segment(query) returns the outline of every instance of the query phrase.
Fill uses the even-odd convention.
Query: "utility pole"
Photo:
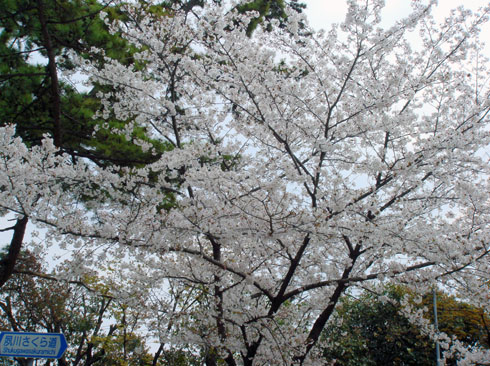
[[[433,302],[434,316],[434,320],[435,330],[437,335],[437,337],[439,332],[438,327],[437,305],[437,303],[436,290],[434,286],[433,291]],[[440,352],[439,343],[437,339],[435,344],[436,348],[436,366],[440,366]]]

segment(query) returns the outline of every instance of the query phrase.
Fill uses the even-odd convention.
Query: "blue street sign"
[[[61,357],[67,348],[67,343],[63,334],[59,333],[41,333],[19,332],[0,332],[0,356],[34,358],[48,358],[57,359]]]

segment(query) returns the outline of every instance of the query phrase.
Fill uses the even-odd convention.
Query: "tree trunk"
[[[13,228],[14,232],[8,251],[7,255],[0,263],[0,288],[5,284],[12,274],[14,270],[16,263],[20,253],[27,224],[28,220],[27,215],[22,218],[17,220],[17,222]]]

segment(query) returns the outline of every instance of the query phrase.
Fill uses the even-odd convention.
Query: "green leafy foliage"
[[[284,1],[286,0],[253,0],[248,2],[244,2],[237,7],[238,11],[243,12],[256,11],[259,15],[252,19],[247,29],[248,34],[250,37],[259,24],[263,24],[266,21],[273,19],[278,19],[282,27],[287,17],[285,10],[286,3],[293,9],[298,12],[302,12],[302,10],[306,8],[306,5],[296,0]],[[206,0],[169,0],[162,3],[163,7],[171,7],[176,5],[187,11],[191,11],[194,6],[203,6]],[[210,0],[215,3],[220,4],[223,0]],[[267,25],[268,29],[270,29],[270,25]]]
[[[444,332],[454,337],[468,345],[478,345],[486,348],[490,348],[490,318],[484,310],[459,300],[453,296],[443,293],[437,292],[437,308],[439,329]],[[422,301],[422,305],[431,309],[433,299],[431,294],[427,294]],[[432,322],[434,321],[434,313],[430,310],[427,314],[427,318]]]
[[[282,27],[287,17],[285,10],[285,0],[253,0],[253,1],[240,5],[237,9],[241,12],[255,11],[259,13],[259,16],[253,18],[248,26],[247,31],[248,35],[250,36],[260,23],[261,24],[265,20],[278,19]],[[296,0],[293,0],[288,3],[292,8],[298,12],[301,12],[307,5],[300,3]],[[266,26],[270,28],[270,25]]]
[[[102,64],[105,60],[91,51],[93,47],[104,49],[106,56],[113,58],[124,64],[134,64],[137,68],[142,66],[134,63],[133,54],[137,50],[117,34],[109,33],[107,26],[100,18],[100,11],[106,11],[109,20],[121,19],[125,16],[118,6],[105,5],[94,0],[72,0],[39,2],[30,0],[1,0],[0,5],[4,10],[5,16],[0,18],[0,83],[2,90],[0,97],[0,125],[16,124],[18,134],[29,145],[38,145],[45,134],[52,135],[55,128],[53,110],[53,76],[49,73],[46,58],[48,49],[52,49],[56,57],[56,70],[71,70],[75,67],[70,61],[69,53],[74,52],[83,57],[97,60]],[[153,147],[152,151],[143,151],[141,147],[117,133],[128,121],[111,120],[107,121],[93,119],[96,110],[100,109],[100,103],[96,97],[100,87],[95,84],[89,93],[78,92],[73,86],[59,81],[58,88],[61,107],[60,120],[62,136],[61,148],[76,157],[85,157],[91,159],[100,165],[112,164],[126,166],[146,164],[156,160],[167,147],[149,138],[142,129],[134,132],[136,138],[152,143]],[[43,28],[43,17],[47,25]],[[49,36],[49,45],[47,40],[46,31]]]
[[[344,299],[339,307],[335,318],[325,330],[323,336],[327,345],[324,350],[324,357],[329,360],[336,360],[335,365],[349,366],[358,365],[433,365],[435,361],[435,344],[429,337],[425,335],[400,312],[401,308],[400,302],[405,295],[412,296],[410,290],[400,287],[390,287],[385,290],[386,301],[380,301],[378,296],[367,292],[356,298],[349,297]],[[439,329],[450,336],[454,336],[467,344],[484,346],[488,347],[488,336],[486,325],[490,319],[481,310],[459,301],[453,297],[446,295],[440,295],[438,301],[438,307]],[[427,294],[418,305],[412,301],[412,306],[428,309],[425,313],[429,320],[433,322],[432,301],[432,294]],[[448,364],[455,364],[456,360],[449,360]]]

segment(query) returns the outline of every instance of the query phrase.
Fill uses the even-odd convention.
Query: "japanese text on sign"
[[[33,337],[18,335],[6,335],[3,347],[4,352],[12,353],[12,352],[21,354],[22,353],[30,353],[37,354],[50,355],[55,356],[57,352],[57,344],[58,338],[54,336],[39,336]]]
[[[31,333],[9,332],[2,332],[0,335],[0,355],[5,356],[12,356],[38,358],[60,358],[67,346],[65,338],[62,334],[52,333]]]

